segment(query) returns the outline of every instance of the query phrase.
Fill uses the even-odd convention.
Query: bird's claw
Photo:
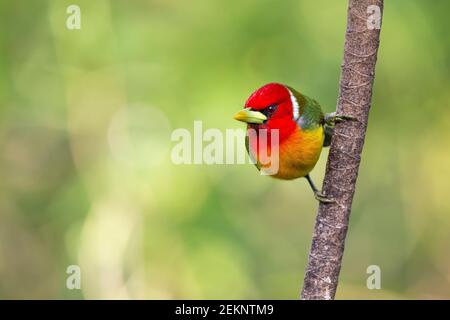
[[[356,121],[357,119],[355,117],[346,115],[335,115],[334,119],[333,119],[335,123],[339,122],[348,121]]]
[[[318,191],[314,193],[314,195],[316,200],[322,203],[335,203],[336,201],[335,199],[331,199],[329,198],[324,194]]]
[[[332,112],[332,113],[326,115],[325,118],[325,122],[329,125],[333,126],[336,122],[337,123],[345,121],[355,121],[357,120],[355,117],[347,115],[341,114],[336,114],[336,112]]]

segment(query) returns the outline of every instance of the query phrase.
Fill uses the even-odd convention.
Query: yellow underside
[[[306,176],[315,166],[319,158],[323,146],[324,138],[324,131],[322,126],[320,126],[316,129],[303,131],[299,128],[292,134],[280,145],[279,152],[279,160],[278,173],[272,176],[276,178],[288,180]],[[260,170],[265,171],[264,166]]]

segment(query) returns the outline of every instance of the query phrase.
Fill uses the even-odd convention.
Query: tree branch
[[[351,208],[360,161],[360,157],[363,147],[371,100],[377,54],[383,6],[383,0],[349,0],[343,63],[341,72],[340,89],[337,107],[337,114],[355,117],[357,121],[347,121],[336,124],[330,149],[322,191],[330,198],[335,199],[335,203],[320,203],[314,231],[307,269],[305,274],[303,290],[301,295],[302,299],[334,299],[336,292]]]

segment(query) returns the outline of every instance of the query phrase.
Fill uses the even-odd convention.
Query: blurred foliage
[[[173,165],[170,159],[170,133],[177,127],[192,129],[194,120],[203,120],[204,128],[243,128],[231,118],[254,89],[270,81],[286,83],[317,99],[327,112],[335,109],[346,20],[346,1],[253,0],[245,1],[231,0],[75,1],[81,8],[81,30],[66,29],[67,8],[73,1],[0,1],[0,187],[0,298],[297,298],[303,279],[317,205],[305,180],[285,182],[259,176],[252,165]],[[450,188],[450,43],[448,39],[450,1],[386,0],[386,4],[371,115],[337,298],[450,298],[450,203],[448,199]],[[66,290],[66,266],[77,263],[82,269],[82,290]],[[366,268],[373,263],[382,269],[382,290],[366,289]],[[323,178],[326,151],[312,175],[318,182]]]

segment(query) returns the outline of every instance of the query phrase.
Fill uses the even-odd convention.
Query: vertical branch
[[[347,23],[347,28],[345,36],[344,55],[341,73],[339,96],[337,106],[337,114],[355,117],[357,121],[348,121],[337,123],[334,132],[326,169],[323,191],[329,198],[335,199],[335,203],[320,203],[314,231],[307,269],[305,274],[303,290],[301,295],[302,299],[334,299],[337,287],[350,213],[365,135],[371,101],[374,72],[376,63],[383,6],[383,0],[349,0]]]

